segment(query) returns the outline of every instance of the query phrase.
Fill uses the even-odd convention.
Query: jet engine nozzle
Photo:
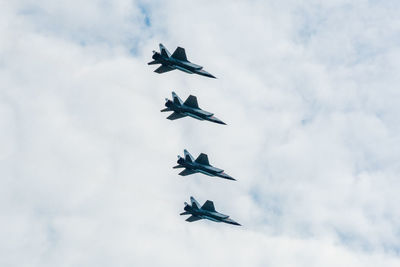
[[[185,159],[178,155],[178,158],[177,162],[180,166],[181,165],[185,163]]]

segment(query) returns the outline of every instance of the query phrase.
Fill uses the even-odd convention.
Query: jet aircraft
[[[222,214],[216,211],[214,205],[212,201],[208,200],[200,207],[200,204],[193,198],[195,197],[190,197],[191,203],[191,205],[185,202],[185,206],[184,208],[185,212],[184,212],[179,215],[192,215],[186,219],[186,221],[191,222],[192,222],[203,219],[207,219],[216,222],[222,222],[234,225],[242,226],[240,224],[229,218],[229,216],[227,215]]]
[[[173,113],[166,118],[170,120],[174,120],[189,116],[196,119],[201,120],[206,120],[220,124],[226,124],[212,115],[214,114],[200,109],[199,107],[196,96],[191,95],[187,98],[185,102],[180,99],[175,92],[172,92],[172,101],[166,98],[166,102],[165,104],[166,108],[160,111],[163,112],[173,111]]]
[[[160,64],[162,65],[154,71],[159,74],[177,69],[190,74],[194,74],[193,73],[212,78],[216,78],[216,77],[204,70],[202,66],[197,65],[188,61],[186,56],[185,49],[178,46],[172,55],[171,55],[169,51],[161,44],[159,44],[160,49],[160,53],[153,50],[153,54],[152,58],[155,59],[147,64],[149,65]]]
[[[178,156],[178,162],[177,160],[178,165],[173,167],[174,169],[179,168],[186,168],[178,175],[185,176],[190,175],[196,173],[202,173],[209,176],[218,176],[218,177],[230,180],[236,180],[224,172],[224,170],[214,167],[209,164],[208,156],[202,152],[195,161],[193,157],[185,148],[184,153],[184,157]]]

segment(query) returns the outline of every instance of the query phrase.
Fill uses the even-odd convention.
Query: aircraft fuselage
[[[191,214],[198,217],[209,219],[216,221],[221,221],[221,219],[225,219],[229,217],[229,216],[222,214],[218,212],[207,211],[202,209],[197,209],[190,206],[186,206],[184,209]]]
[[[171,101],[169,105],[168,106],[171,110],[177,112],[177,113],[181,113],[186,115],[200,120],[204,120],[210,117],[214,114],[200,109],[184,106],[186,105],[177,105]]]
[[[163,65],[171,68],[180,70],[187,73],[191,74],[195,73],[204,76],[212,78],[216,78],[216,77],[206,71],[202,69],[203,67],[188,61],[179,60],[172,57],[170,57],[164,56],[156,52],[152,57],[154,60]]]
[[[209,211],[201,209],[195,208],[189,205],[188,205],[186,206],[185,206],[184,210],[193,216],[198,217],[202,219],[205,219],[216,222],[222,222],[235,225],[241,225],[228,217],[230,216],[217,212]]]
[[[194,73],[197,71],[202,69],[203,67],[187,61],[178,60],[172,57],[165,57],[157,53],[153,55],[153,59],[156,60],[163,65],[164,65],[184,71],[190,73]]]
[[[191,170],[198,172],[200,172],[209,176],[218,176],[218,174],[223,173],[223,170],[209,165],[206,165],[200,164],[196,162],[189,162],[185,160],[180,162],[178,160],[178,163],[185,168]]]
[[[194,161],[188,161],[182,158],[179,158],[177,164],[178,162],[179,166],[195,172],[203,173],[203,174],[214,177],[215,176],[226,179],[231,180],[236,180],[224,172],[224,170],[208,165],[206,165],[200,164]]]

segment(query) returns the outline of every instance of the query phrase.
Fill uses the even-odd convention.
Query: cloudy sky
[[[167,1],[97,0],[77,1],[27,0],[3,1],[0,7],[0,266],[106,266],[319,266],[349,266],[353,267],[400,266],[400,115],[400,2],[395,0],[259,1]],[[175,71],[160,75],[153,72],[155,68],[146,64],[161,41],[172,52],[178,46],[185,47],[188,58],[219,78],[213,79]],[[191,94],[198,96],[200,107],[212,112],[229,125],[225,126],[189,119],[169,121],[160,110],[173,89],[184,99]],[[172,167],[185,147],[196,157],[201,152],[207,153],[211,163],[236,178],[235,182],[199,175],[180,177]],[[213,200],[218,211],[229,215],[244,226],[238,227],[206,221],[187,223],[179,214],[192,194],[201,203],[208,199]]]

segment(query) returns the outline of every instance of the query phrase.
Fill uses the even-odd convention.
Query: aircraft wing
[[[161,66],[154,71],[155,72],[160,74],[166,72],[174,70],[175,69],[167,66],[163,66],[163,65]]]
[[[194,108],[199,109],[198,102],[197,103],[197,98],[195,96],[191,95],[185,100],[184,105]]]
[[[186,115],[180,113],[174,112],[172,114],[167,117],[167,119],[172,120],[174,120],[182,118],[186,116]]]
[[[187,169],[183,170],[183,171],[179,173],[179,175],[184,176],[190,175],[195,173],[197,172],[190,170]]]
[[[209,163],[208,156],[206,154],[202,153],[197,157],[198,158],[194,161],[196,162],[203,165],[210,165]]]
[[[184,61],[188,61],[186,56],[185,49],[180,47],[177,47],[177,48],[174,52],[171,57],[172,57],[179,60]]]
[[[203,204],[203,207],[202,205],[201,209],[214,212],[216,211],[214,205],[212,201],[208,200]]]
[[[201,218],[196,216],[192,216],[194,215],[191,216],[185,220],[188,222],[192,222],[196,221],[201,220]]]

